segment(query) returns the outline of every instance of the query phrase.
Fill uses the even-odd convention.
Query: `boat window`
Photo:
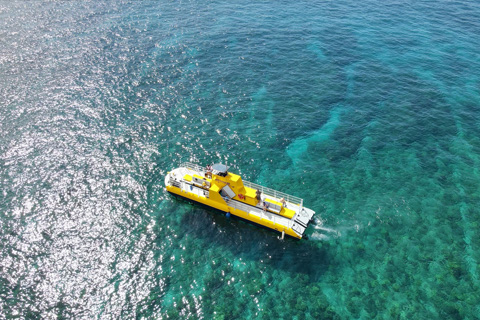
[[[233,198],[237,195],[235,193],[227,184],[221,191],[221,195],[223,196],[227,195],[228,197]]]

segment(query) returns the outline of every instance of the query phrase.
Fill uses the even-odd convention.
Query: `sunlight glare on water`
[[[375,319],[474,319],[480,312],[478,215],[480,92],[480,6],[472,1],[404,2],[261,2],[236,1],[225,3],[197,1],[180,2],[115,0],[110,2],[38,1],[0,2],[0,208],[0,319],[98,318],[193,319]],[[201,164],[224,162],[245,179],[304,198],[305,205],[317,212],[316,224],[308,229],[311,241],[279,240],[275,233],[167,195],[163,186],[165,174],[185,160]]]

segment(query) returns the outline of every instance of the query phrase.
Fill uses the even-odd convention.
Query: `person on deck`
[[[268,205],[266,201],[263,201],[263,210],[265,213],[268,208]]]

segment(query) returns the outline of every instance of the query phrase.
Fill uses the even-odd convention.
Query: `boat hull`
[[[302,206],[304,200],[287,194],[242,180],[240,176],[227,171],[225,166],[214,166],[213,172],[209,172],[195,164],[185,163],[169,172],[165,177],[166,190],[170,193],[196,203],[215,209],[280,233],[294,238],[301,239],[315,212]]]
[[[227,215],[225,214],[229,213],[216,208],[194,200],[185,197],[178,194],[167,191],[168,193],[178,201],[183,201],[185,204],[189,204],[194,206],[198,206],[215,214],[222,214]],[[242,221],[253,226],[260,227],[265,230],[272,231],[270,227],[260,224],[256,223],[251,220],[246,219],[234,214],[230,214],[232,218],[241,220]],[[304,239],[309,239],[305,234],[301,237],[296,236],[292,236],[286,233],[289,238],[297,240]],[[273,229],[273,231],[279,232],[280,235],[282,233],[278,230]]]
[[[301,237],[290,228],[286,228],[280,225],[276,225],[273,221],[262,219],[256,216],[250,214],[242,210],[238,209],[212,201],[206,201],[198,197],[191,193],[186,192],[182,192],[179,188],[166,186],[168,192],[176,196],[178,196],[191,201],[192,203],[196,203],[212,208],[216,209],[226,214],[228,213],[244,220],[281,233],[284,231],[286,235],[298,239],[302,239],[302,235]]]

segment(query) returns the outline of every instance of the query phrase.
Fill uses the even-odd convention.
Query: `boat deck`
[[[271,189],[259,185],[244,181],[245,185],[252,188],[258,189],[262,191],[262,199],[267,198],[279,202],[282,197],[286,200],[286,208],[296,212],[292,219],[287,218],[269,211],[264,211],[260,201],[256,207],[230,198],[226,201],[229,206],[235,209],[241,210],[251,215],[271,221],[276,225],[283,226],[286,228],[291,228],[298,234],[302,236],[310,220],[315,212],[307,208],[303,207],[303,199],[296,197]],[[205,170],[201,167],[190,163],[186,163],[175,169],[167,175],[166,179],[174,179],[182,192],[193,194],[196,197],[200,197],[207,198],[209,191],[194,185],[184,179],[185,175],[192,175],[196,174],[205,178]]]

